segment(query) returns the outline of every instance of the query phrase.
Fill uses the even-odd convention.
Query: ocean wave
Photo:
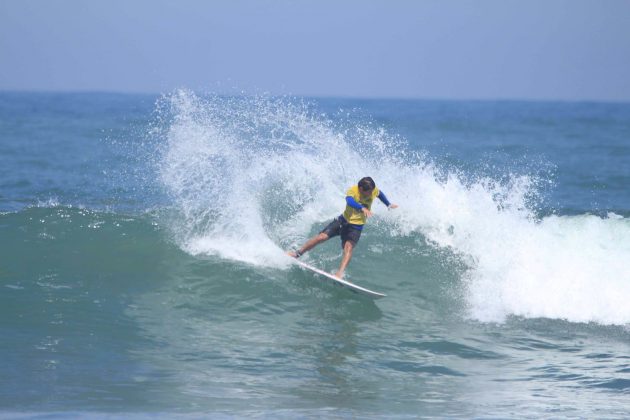
[[[382,206],[375,204],[376,221],[386,227],[384,241],[393,241],[396,237],[420,234],[430,246],[451,251],[467,268],[461,276],[469,318],[485,322],[502,322],[510,316],[559,318],[577,322],[624,324],[630,323],[630,309],[623,303],[630,299],[630,223],[619,215],[539,216],[535,210],[540,202],[541,184],[550,181],[519,173],[480,178],[454,169],[439,167],[424,154],[412,151],[401,138],[368,121],[353,122],[352,116],[333,119],[317,113],[310,105],[283,98],[202,98],[189,91],[180,90],[164,98],[158,110],[162,124],[155,134],[162,139],[158,167],[159,177],[176,210],[168,224],[172,237],[182,250],[194,255],[206,254],[263,267],[287,268],[288,264],[282,250],[301,244],[314,230],[343,211],[345,190],[363,176],[370,175],[400,208],[389,212]]]

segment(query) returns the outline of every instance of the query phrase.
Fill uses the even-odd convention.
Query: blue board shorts
[[[355,247],[358,242],[360,238],[362,230],[353,226],[354,225],[349,224],[343,216],[339,216],[339,217],[335,219],[319,233],[324,233],[330,238],[339,235],[341,236],[342,248],[344,247],[346,242],[350,241]]]

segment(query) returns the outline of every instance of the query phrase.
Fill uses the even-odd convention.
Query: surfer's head
[[[373,179],[370,177],[364,177],[358,182],[358,186],[360,191],[362,195],[367,196],[371,194],[375,187],[375,183]]]

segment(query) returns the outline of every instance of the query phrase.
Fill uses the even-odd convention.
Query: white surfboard
[[[378,299],[387,296],[381,293],[370,290],[357,285],[339,278],[329,273],[312,266],[301,261],[297,259],[290,257],[301,267],[316,273],[324,277],[329,280],[334,284],[339,285],[352,291],[359,294],[367,296],[374,299]]]

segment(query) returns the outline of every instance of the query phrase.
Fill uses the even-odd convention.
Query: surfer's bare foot
[[[286,254],[291,257],[295,258],[299,258],[302,254],[298,251],[288,251]]]
[[[338,271],[334,274],[336,278],[342,279],[344,274],[344,273],[340,271]]]

